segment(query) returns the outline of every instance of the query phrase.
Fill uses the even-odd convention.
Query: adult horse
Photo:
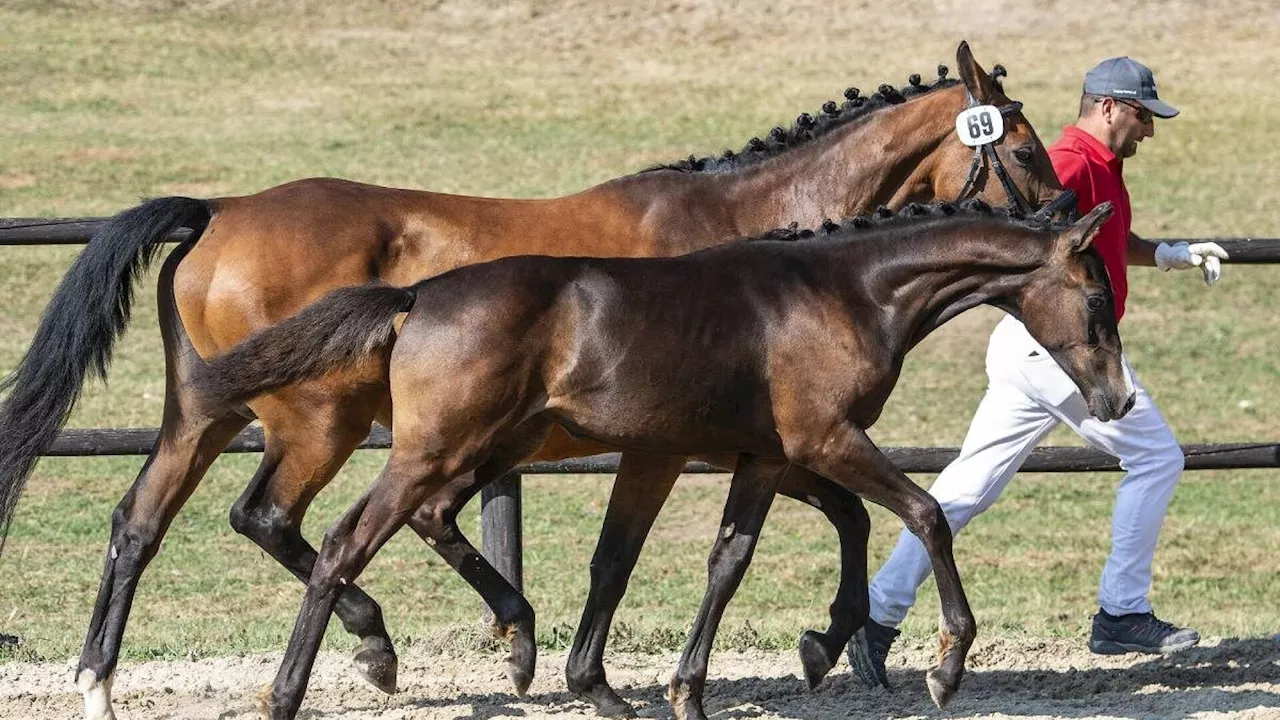
[[[390,458],[373,486],[328,530],[267,708],[271,719],[296,716],[327,621],[345,585],[354,581],[382,544],[452,480],[498,457],[509,464],[540,446],[554,424],[611,446],[666,455],[736,452],[740,458],[710,566],[708,591],[670,690],[678,718],[701,718],[707,656],[722,612],[747,566],[764,516],[789,461],[894,511],[928,548],[942,601],[941,659],[926,679],[935,702],[942,708],[956,691],[976,628],[952,557],[950,529],[936,501],[893,466],[866,435],[895,386],[906,352],[947,319],[982,303],[999,307],[1019,318],[1080,388],[1093,415],[1104,422],[1125,415],[1136,397],[1123,363],[1107,272],[1091,241],[1112,210],[1106,202],[1072,225],[1040,228],[976,204],[971,210],[909,208],[913,211],[864,233],[854,223],[809,242],[741,242],[673,258],[626,259],[518,257],[462,268],[406,288],[381,285],[342,289],[212,361],[194,378],[195,386],[226,403],[246,400],[286,379],[293,383],[366,362],[370,347],[387,346],[399,313],[409,311],[390,356],[393,440]]]
[[[13,389],[0,416],[0,530],[7,528],[25,477],[70,413],[87,372],[104,376],[114,341],[128,321],[133,279],[158,253],[161,241],[177,226],[192,227],[193,237],[175,248],[162,266],[158,294],[166,364],[166,399],[160,439],[115,512],[103,576],[76,675],[90,720],[111,717],[110,687],[130,606],[140,577],[174,517],[218,454],[255,415],[262,423],[268,444],[261,465],[231,512],[231,524],[303,581],[309,576],[316,553],[299,532],[307,506],[378,420],[390,422],[385,358],[256,398],[248,407],[214,404],[190,391],[187,380],[206,358],[224,352],[252,333],[292,315],[330,290],[373,280],[405,284],[468,264],[516,254],[620,256],[676,255],[794,222],[805,226],[887,205],[968,195],[1035,205],[1060,189],[1036,132],[962,42],[956,54],[960,82],[913,83],[901,93],[886,86],[868,99],[851,90],[843,108],[829,102],[816,120],[803,115],[791,131],[776,129],[768,140],[754,140],[741,152],[625,176],[571,196],[550,200],[503,200],[384,188],[330,179],[297,181],[250,196],[202,200],[163,197],[122,213],[94,237],[60,284],[23,362],[7,382]],[[534,663],[533,610],[452,526],[452,518],[425,511],[410,522],[490,602],[499,629],[513,637],[511,672],[518,691],[528,684]],[[601,554],[570,665],[570,687],[608,713],[630,711],[607,686],[601,660],[605,629],[635,558],[630,551]],[[608,516],[646,530],[683,461],[633,454],[624,457]],[[395,686],[396,658],[377,603],[357,587],[349,587],[336,610],[346,629],[362,638],[356,666],[375,685],[390,692]],[[1008,114],[1006,131],[997,141],[973,150],[952,136],[956,114],[975,103],[1002,106]],[[782,491],[794,497],[828,499],[822,510],[845,538],[859,527],[848,506],[815,478],[791,477]],[[572,457],[610,449],[557,434],[534,458]],[[609,524],[601,538],[613,547],[639,547],[630,536],[619,541]]]

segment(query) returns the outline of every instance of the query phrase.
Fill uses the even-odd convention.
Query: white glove
[[[1172,245],[1162,242],[1155,249],[1155,262],[1157,267],[1163,270],[1192,268],[1198,266],[1202,269],[1206,285],[1213,285],[1221,276],[1221,260],[1226,260],[1229,256],[1222,247],[1212,242],[1189,244],[1185,242],[1179,242]]]

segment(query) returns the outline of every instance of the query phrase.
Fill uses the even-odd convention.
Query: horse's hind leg
[[[266,436],[266,449],[261,463],[249,485],[230,510],[230,522],[235,531],[249,538],[302,582],[307,584],[318,553],[301,535],[303,516],[316,495],[336,474],[367,434],[373,418],[372,406],[382,399],[379,395],[360,402],[338,402],[318,407],[305,405],[305,399],[313,394],[278,394],[258,404]],[[353,660],[357,670],[366,681],[385,693],[395,693],[398,661],[378,603],[356,585],[346,585],[334,610],[346,630],[362,640]]]
[[[831,624],[826,632],[807,630],[800,637],[799,650],[809,688],[814,689],[832,668],[853,634],[864,624],[869,612],[867,565],[867,546],[870,529],[870,518],[861,500],[852,492],[803,468],[793,466],[787,471],[779,488],[780,493],[814,506],[822,512],[837,531],[841,556],[841,575],[836,595],[829,609]]]
[[[608,685],[603,664],[603,656],[611,622],[652,525],[685,465],[685,457],[666,457],[623,453],[599,539],[590,566],[590,591],[566,665],[566,680],[570,691],[592,703],[599,715],[607,717],[634,717],[635,711]]]
[[[471,543],[456,524],[457,513],[483,487],[505,475],[521,461],[535,452],[545,439],[550,425],[545,421],[535,418],[526,421],[496,445],[486,461],[473,472],[455,478],[438,491],[414,513],[409,522],[412,529],[479,593],[494,615],[494,635],[511,641],[511,653],[507,660],[507,672],[518,696],[523,697],[533,679],[536,662],[535,621],[534,610],[523,595],[507,581]]]
[[[158,305],[161,333],[164,342],[166,383],[164,411],[159,438],[130,489],[113,512],[111,537],[100,586],[76,673],[76,684],[84,696],[86,720],[113,720],[110,692],[121,643],[138,582],[148,563],[153,558],[170,523],[198,485],[210,465],[249,421],[226,408],[213,408],[188,389],[189,362],[200,362],[179,318],[172,296],[174,270],[191,247],[188,243],[175,249],[165,261],[158,279]]]
[[[710,651],[721,618],[749,565],[763,524],[787,464],[742,454],[739,459],[726,503],[719,534],[708,561],[708,586],[703,602],[678,666],[670,684],[670,698],[677,720],[705,720],[706,716],[702,704]]]
[[[161,436],[134,483],[113,512],[110,543],[101,582],[76,674],[77,687],[84,695],[86,720],[109,720],[115,717],[111,705],[111,688],[122,637],[140,576],[156,553],[171,522],[199,483],[211,463],[247,423],[246,419],[237,417],[217,419],[184,415],[173,401],[161,430]]]
[[[345,586],[354,581],[385,542],[408,521],[417,508],[443,487],[448,478],[457,474],[456,470],[467,466],[472,458],[423,453],[418,446],[406,451],[397,444],[414,445],[397,434],[397,442],[383,471],[364,495],[331,526],[325,537],[287,649],[270,693],[265,699],[264,713],[273,720],[292,719],[298,712],[329,616]]]

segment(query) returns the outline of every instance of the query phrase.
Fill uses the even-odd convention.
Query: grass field
[[[1003,2],[995,0],[844,4],[786,0],[721,9],[707,0],[671,0],[656,13],[640,1],[535,0],[508,4],[347,2],[10,2],[0,3],[0,217],[111,214],[151,195],[239,195],[312,174],[470,194],[531,197],[566,193],[658,162],[735,147],[856,84],[868,90],[953,61],[958,40],[969,39],[980,62],[1008,66],[1006,86],[1048,143],[1073,116],[1082,72],[1107,55],[1132,54],[1155,68],[1163,97],[1182,108],[1126,167],[1139,234],[1165,237],[1280,236],[1280,95],[1270,74],[1280,62],[1280,11],[1264,0],[1233,2],[1229,12],[1196,2]],[[1280,440],[1279,267],[1227,265],[1221,285],[1207,291],[1194,275],[1135,269],[1123,331],[1127,352],[1183,442]],[[227,524],[227,511],[253,471],[256,457],[221,458],[177,521],[142,582],[124,646],[126,658],[198,656],[283,647],[303,588]],[[1022,476],[995,507],[958,540],[957,556],[983,633],[1082,636],[1107,547],[1114,474]],[[1274,471],[1188,473],[1175,497],[1157,558],[1154,599],[1161,614],[1219,636],[1267,636],[1280,628],[1280,476]],[[63,658],[77,654],[94,600],[113,507],[138,471],[140,458],[45,460],[31,479],[0,565],[0,632],[21,634],[27,645],[0,658]],[[726,646],[790,647],[800,629],[822,624],[835,583],[834,537],[813,510],[779,499],[750,572],[720,634]],[[726,484],[720,478],[686,478],[658,523],[618,618],[615,644],[648,649],[678,647],[697,606]],[[586,594],[587,565],[607,498],[607,477],[531,479],[526,489],[526,584],[547,647],[566,645]],[[984,385],[982,351],[997,313],[977,310],[951,323],[916,350],[874,436],[888,445],[958,445]],[[479,616],[478,600],[415,538],[401,536],[378,557],[360,581],[381,601],[394,634],[405,641],[447,644]],[[147,289],[113,367],[109,387],[89,386],[72,426],[153,426],[159,423],[163,373],[152,293]],[[75,249],[0,249],[0,369],[15,366]],[[305,532],[314,540],[378,471],[383,455],[360,453],[317,502]],[[876,509],[871,562],[878,567],[901,525]],[[915,636],[931,632],[938,610],[929,584],[906,629]],[[351,644],[331,628],[330,647]],[[463,526],[479,536],[474,509]]]

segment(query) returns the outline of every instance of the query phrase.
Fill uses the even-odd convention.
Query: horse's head
[[[955,130],[939,149],[940,157],[933,179],[934,196],[942,201],[976,196],[994,205],[1016,206],[1025,203],[1024,210],[1036,209],[1054,198],[1062,189],[1047,153],[1035,130],[1021,111],[1021,105],[1006,96],[1000,83],[976,62],[966,42],[961,42],[956,58],[963,91],[954,93],[960,101],[948,123],[959,117]]]
[[[1112,214],[1111,203],[1103,203],[1079,220],[1056,233],[1049,256],[1031,276],[1019,293],[1017,313],[1030,333],[1073,380],[1086,400],[1091,414],[1102,421],[1118,419],[1131,410],[1135,397],[1135,389],[1129,371],[1122,358],[1121,340],[1118,331],[1112,292],[1103,258],[1090,244],[1103,224]]]

